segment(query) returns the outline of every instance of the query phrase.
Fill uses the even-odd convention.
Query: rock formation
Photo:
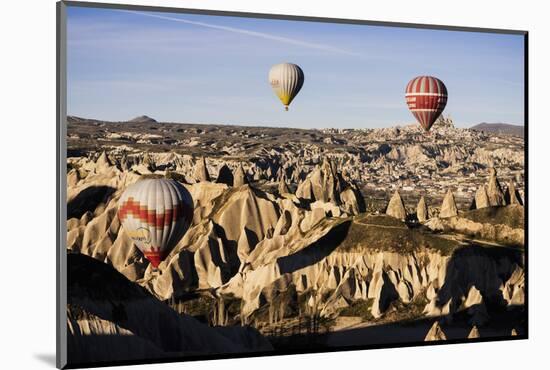
[[[367,327],[380,320],[391,325],[398,319],[416,321],[424,330],[425,320],[446,316],[449,334],[455,332],[450,319],[460,319],[460,325],[493,325],[494,301],[514,314],[525,303],[524,238],[524,208],[519,206],[489,207],[488,184],[481,185],[477,172],[490,165],[498,166],[501,178],[510,179],[523,164],[522,143],[516,139],[499,137],[493,143],[485,134],[447,126],[434,127],[434,142],[418,142],[419,129],[407,127],[375,130],[294,130],[262,128],[218,127],[160,124],[152,131],[137,132],[106,125],[95,132],[109,151],[98,156],[96,151],[88,154],[74,135],[67,171],[67,246],[71,254],[87,255],[117,271],[152,298],[186,318],[187,310],[214,326],[225,325],[228,332],[215,329],[236,343],[260,343],[241,326],[253,326],[268,335],[298,320],[335,320],[338,329],[339,319],[351,313]],[[183,182],[194,200],[193,222],[186,234],[154,272],[117,220],[117,203],[121,193],[142,175],[187,179]],[[397,190],[388,204],[387,215],[380,213],[379,192],[391,185],[413,199],[419,190],[431,195],[450,184],[460,184],[459,202],[474,198],[474,189],[479,189],[475,209],[458,213],[453,194],[447,191],[439,217],[429,217],[425,198],[420,199],[415,211],[423,225],[404,224],[408,212]],[[71,317],[72,334],[83,333],[129,335],[131,345],[155,357],[158,352],[131,329],[111,317],[113,309],[119,319],[122,311],[113,304],[105,316],[91,310],[80,317]],[[211,169],[219,169],[215,182],[194,182],[196,169],[207,161]],[[513,203],[514,187],[524,189],[521,175],[506,191],[505,203]],[[490,327],[506,336],[512,326],[523,332],[522,322],[513,318],[505,329]],[[163,144],[158,152],[144,153],[142,147]],[[169,328],[171,341],[177,342],[177,329]],[[247,186],[247,175],[255,179],[254,187]],[[209,155],[195,164],[196,155]],[[178,145],[176,150],[166,152],[169,145]],[[153,319],[143,318],[148,329]],[[95,123],[88,122],[84,129],[89,130]],[[184,330],[202,330],[193,325]],[[441,338],[436,329],[431,338]],[[68,135],[79,134],[72,127]],[[288,193],[297,186],[296,196]],[[365,212],[365,198],[370,210]]]
[[[156,170],[156,165],[154,160],[150,154],[149,152],[145,152],[142,157],[141,160],[140,165],[150,171],[153,172]]]
[[[279,194],[290,194],[291,192],[291,191],[286,182],[284,176],[282,176],[279,182],[278,190]]]
[[[445,334],[441,328],[438,321],[435,321],[428,332],[424,340],[425,341],[436,341],[447,340],[447,338]]]
[[[207,168],[205,157],[203,155],[197,162],[195,166],[195,170],[194,175],[196,181],[199,182],[208,182],[210,181],[210,177]]]
[[[521,199],[521,195],[519,193],[516,189],[513,181],[510,181],[510,182],[505,192],[505,203],[509,205],[523,205],[523,203]]]
[[[490,206],[486,185],[481,184],[475,194],[474,207],[471,208],[478,209],[484,208]]]
[[[223,330],[209,327],[190,316],[178,313],[168,307],[139,286],[129,281],[110,266],[80,254],[68,254],[68,337],[69,355],[81,360],[85,356],[97,355],[99,357],[90,357],[93,361],[124,358],[127,353],[128,344],[132,343],[132,350],[141,349],[146,351],[139,356],[146,356],[150,354],[154,357],[180,352],[188,352],[208,354],[213,352],[234,353],[273,349],[268,341],[253,329],[236,327]],[[98,346],[90,346],[90,341],[86,341],[85,337],[91,335],[99,335],[112,342],[109,347],[104,340]],[[121,297],[120,291],[125,292]]]
[[[446,218],[456,216],[458,215],[458,211],[454,197],[454,196],[451,190],[449,189],[446,194],[443,200],[439,216],[441,218]]]
[[[355,185],[345,181],[341,174],[339,173],[335,162],[325,157],[321,165],[316,167],[306,178],[305,180],[299,183],[296,192],[297,197],[311,202],[318,201],[326,203],[330,203],[340,207],[345,212],[349,214],[357,214],[365,211],[365,205],[363,197]]]
[[[335,166],[329,159],[325,157],[321,166],[315,168],[299,186],[295,194],[300,198],[316,201],[330,202],[339,205],[340,203],[340,193],[343,189],[344,185],[343,180],[339,174],[335,170]]]
[[[469,339],[473,339],[481,337],[480,336],[479,331],[477,327],[477,326],[474,325],[469,333],[467,338]]]
[[[103,151],[98,158],[96,162],[97,167],[101,168],[104,167],[108,167],[112,166],[111,160],[108,157],[105,151]]]
[[[424,196],[421,196],[421,197],[417,205],[417,218],[419,222],[424,222],[429,219],[429,212]]]
[[[453,232],[457,232],[472,238],[489,240],[507,245],[520,246],[524,246],[524,215],[522,207],[502,207],[497,210],[493,208],[486,208],[478,210],[470,211],[461,217],[442,218],[430,219],[425,225],[434,231]],[[501,219],[503,223],[489,222],[492,217],[497,217]]]
[[[233,176],[234,180],[234,185],[235,187],[239,187],[241,186],[249,183],[248,180],[247,176],[242,166],[242,164],[239,164],[239,165],[236,169]]]
[[[404,203],[397,189],[394,193],[387,206],[385,213],[390,216],[401,220],[405,220],[407,216],[407,213],[405,208]]]
[[[359,189],[355,185],[350,185],[340,194],[341,206],[342,210],[348,214],[353,215],[357,215],[366,211],[366,207],[364,199]]]
[[[490,168],[489,172],[490,176],[487,188],[487,194],[489,201],[489,206],[503,206],[506,204],[505,201],[504,194],[501,187],[497,177],[497,172],[495,168]]]
[[[195,216],[193,224],[182,240],[159,267],[160,274],[153,274],[147,262],[121,228],[116,216],[116,203],[121,190],[140,177],[130,172],[110,178],[102,174],[89,175],[69,189],[70,199],[75,198],[79,189],[84,189],[99,180],[112,185],[115,192],[107,192],[104,197],[92,196],[101,202],[67,221],[67,243],[72,252],[86,254],[112,266],[133,282],[141,285],[161,300],[167,300],[196,290],[215,291],[222,300],[217,307],[221,310],[225,300],[239,300],[242,307],[239,318],[241,323],[253,323],[263,312],[270,311],[275,322],[286,315],[277,311],[286,304],[278,303],[292,291],[301,297],[312,291],[326,292],[306,299],[315,303],[310,309],[325,317],[334,317],[342,309],[359,300],[372,300],[368,310],[373,317],[383,317],[398,302],[408,303],[415,297],[424,297],[429,301],[423,315],[432,316],[451,314],[463,304],[468,307],[468,314],[475,325],[485,320],[487,313],[478,297],[500,294],[509,305],[522,305],[524,288],[522,270],[514,261],[516,251],[512,249],[500,258],[500,267],[488,251],[453,247],[448,251],[448,240],[428,239],[389,216],[379,215],[374,218],[361,213],[354,222],[347,218],[328,218],[327,214],[336,215],[341,206],[318,201],[310,204],[311,209],[302,209],[290,199],[279,198],[248,186],[230,189],[224,184],[205,182],[186,185],[195,203]],[[226,310],[211,319],[218,323],[227,323],[229,319]],[[520,212],[524,207],[500,207],[499,211]],[[481,285],[478,292],[470,288],[474,281]],[[493,231],[479,236],[510,234]],[[445,279],[461,273],[464,279]],[[461,230],[458,223],[446,226]],[[501,276],[510,276],[508,280],[501,282]],[[499,219],[514,219],[497,215]],[[459,222],[459,218],[444,219]],[[476,226],[471,230],[484,230]],[[441,242],[445,247],[439,250]]]

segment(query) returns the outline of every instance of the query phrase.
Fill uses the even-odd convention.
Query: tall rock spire
[[[280,179],[278,188],[279,194],[290,194],[291,192],[291,191],[287,184],[285,180],[285,176],[283,174]]]
[[[486,185],[482,184],[480,186],[476,192],[475,197],[475,208],[477,209],[484,208],[489,206],[489,200],[487,192]]]
[[[421,197],[417,205],[417,218],[419,222],[423,222],[429,219],[429,213],[427,205],[424,196],[421,196]]]
[[[516,189],[513,181],[510,181],[510,182],[505,192],[505,200],[506,204],[511,205],[523,205],[520,194],[519,193]]]
[[[247,184],[248,184],[248,179],[244,170],[242,166],[242,164],[239,164],[234,173],[234,186],[237,187]]]
[[[207,168],[206,163],[204,155],[196,164],[194,175],[195,179],[199,182],[206,182],[210,181],[210,177]]]
[[[489,206],[501,206],[505,205],[504,193],[503,192],[499,182],[497,178],[497,172],[495,168],[491,167],[489,170],[490,177],[487,189],[487,193],[489,201]]]
[[[444,218],[456,216],[458,215],[458,211],[455,200],[454,196],[451,190],[449,189],[446,194],[443,200],[439,217]]]
[[[407,216],[407,213],[405,208],[404,203],[397,189],[390,200],[386,209],[386,214],[393,217],[401,220],[405,220]]]

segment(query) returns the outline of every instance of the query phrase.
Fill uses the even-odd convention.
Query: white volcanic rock
[[[479,330],[478,330],[477,326],[474,325],[469,333],[467,338],[470,339],[480,338]]]
[[[371,313],[377,317],[384,316],[398,301],[406,303],[417,297],[427,297],[426,315],[446,315],[468,306],[473,322],[478,323],[486,319],[487,312],[483,302],[474,305],[473,287],[481,297],[500,295],[509,305],[524,304],[524,279],[522,267],[511,263],[507,256],[498,261],[484,252],[468,254],[460,250],[450,256],[427,243],[425,248],[409,249],[406,244],[393,246],[389,249],[371,247],[373,229],[369,226],[356,242],[355,249],[341,246],[339,237],[346,238],[346,231],[337,228],[352,219],[343,217],[361,212],[357,187],[347,184],[336,170],[336,165],[343,166],[347,176],[355,176],[352,164],[370,163],[379,157],[355,156],[352,162],[342,158],[324,161],[314,176],[310,176],[299,185],[302,202],[294,196],[280,197],[245,186],[230,188],[224,183],[203,182],[185,186],[193,197],[195,209],[193,225],[155,273],[126,235],[113,214],[118,198],[125,187],[138,179],[138,174],[120,171],[114,166],[97,166],[96,162],[84,158],[74,162],[78,175],[71,174],[72,182],[68,190],[71,201],[89,186],[109,186],[115,191],[86,212],[75,213],[67,222],[67,242],[71,250],[88,254],[114,267],[128,278],[144,287],[160,299],[169,299],[199,288],[207,290],[222,300],[242,299],[242,323],[254,322],[269,302],[269,322],[278,322],[285,316],[282,297],[290,291],[311,303],[308,308],[324,317],[332,317],[356,300],[372,300]],[[434,230],[446,230],[491,240],[506,238],[507,242],[518,245],[525,231],[505,225],[477,222],[461,217],[429,219],[426,224]],[[250,164],[249,173],[261,178],[261,166],[269,169],[271,179],[277,178],[279,182],[292,172],[292,179],[303,179],[311,167],[294,159],[278,162],[282,156],[274,150],[277,157],[274,163]],[[172,154],[164,156],[155,153],[157,174],[178,167],[178,173],[193,178],[193,163],[187,157]],[[429,161],[422,157],[443,156],[449,160],[458,160],[464,151],[436,150],[423,143],[421,147],[395,150],[414,153],[418,162]],[[322,152],[305,149],[304,158],[312,163],[321,163]],[[213,171],[225,165],[224,161],[207,158]],[[240,168],[245,179],[245,172],[235,161],[224,168]],[[227,322],[227,317],[220,313],[214,322]],[[398,176],[401,164],[391,163]],[[316,198],[315,193],[329,200],[323,202]],[[277,185],[270,181],[265,188]]]
[[[279,194],[290,194],[291,192],[291,191],[286,182],[284,177],[281,177],[280,182],[279,180],[278,190]]]
[[[239,187],[249,183],[248,180],[247,176],[242,166],[242,164],[239,164],[239,165],[234,172],[233,177],[234,178],[233,182],[233,186],[235,187]]]
[[[315,301],[321,313],[331,316],[337,309],[329,307],[333,303],[342,306],[354,299],[373,299],[372,314],[376,317],[382,316],[396,299],[406,303],[419,294],[425,294],[430,301],[425,309],[426,316],[438,316],[451,314],[461,307],[468,306],[476,324],[483,318],[483,305],[476,305],[473,292],[469,297],[465,296],[470,286],[463,286],[469,281],[478,281],[484,285],[478,289],[497,295],[502,295],[502,282],[497,270],[503,268],[510,272],[514,267],[506,263],[497,267],[497,263],[488,255],[481,255],[468,250],[453,256],[444,256],[435,251],[420,251],[407,254],[396,252],[368,250],[353,252],[344,252],[337,249],[328,255],[323,255],[323,249],[329,245],[325,236],[337,226],[320,223],[301,239],[292,241],[284,236],[277,236],[261,241],[248,257],[245,268],[220,289],[220,293],[243,299],[243,318],[251,317],[260,306],[260,294],[284,277],[288,285],[289,278],[299,294],[311,290],[330,293],[327,298],[317,297]],[[520,280],[510,281],[507,289],[511,291],[522,284]],[[460,279],[454,278],[463,272],[466,267],[468,272],[466,278]]]
[[[71,277],[68,289],[70,309],[77,308],[76,312],[81,312],[76,319],[69,311],[69,342],[80,339],[87,334],[105,335],[114,334],[131,336],[125,343],[134,345],[132,352],[139,349],[150,350],[137,337],[157,348],[165,355],[177,353],[240,353],[257,350],[264,351],[273,347],[254,330],[238,327],[219,330],[208,326],[187,315],[177,313],[164,303],[157,300],[138,286],[130,282],[108,266],[81,255],[69,255],[69,273]],[[75,348],[88,353],[96,351],[102,355],[117,351],[119,347],[126,348],[120,344],[111,348],[81,348]],[[121,300],[119,295],[113,293],[123,291],[126,298]],[[123,331],[115,322],[123,322]],[[81,274],[79,270],[86,271],[90,274]],[[109,343],[102,340],[101,344]]]
[[[443,200],[440,213],[439,216],[441,218],[446,218],[456,216],[458,215],[458,211],[454,197],[454,196],[451,190],[449,189],[446,194]]]
[[[391,303],[399,298],[398,292],[385,271],[378,271],[374,273],[372,282],[369,286],[368,297],[374,299],[373,305],[371,311],[372,315],[376,318],[379,318],[389,307]]]
[[[479,209],[483,208],[491,206],[490,205],[489,198],[487,193],[487,189],[485,185],[480,185],[480,186],[476,192],[475,197],[475,209]]]
[[[117,209],[116,207],[112,207],[107,210],[89,222],[86,226],[82,237],[82,241],[80,247],[80,252],[100,260],[104,260],[117,234],[120,227],[120,223],[116,215]]]
[[[133,171],[137,172],[142,175],[151,174],[155,172],[156,168],[155,162],[152,156],[147,152],[145,152],[141,158],[140,157],[139,163],[134,164],[131,169]]]
[[[321,166],[317,166],[306,178],[304,181],[299,184],[295,194],[299,198],[314,201],[320,201],[333,203],[337,205],[341,204],[340,194],[348,185],[343,179],[341,175],[337,170],[334,162],[325,157]]]
[[[207,167],[205,158],[204,156],[196,162],[195,168],[194,177],[197,182],[207,182],[211,181],[210,178]]]
[[[396,190],[389,202],[386,209],[386,214],[390,216],[401,220],[405,220],[407,216],[407,213],[405,208],[404,203],[398,191]]]
[[[435,296],[425,307],[423,313],[428,317],[436,317],[449,315],[453,310],[453,299],[449,298],[446,302],[442,303],[439,302],[439,296]]]
[[[302,232],[306,232],[310,230],[322,220],[326,218],[326,210],[322,207],[315,207],[310,212],[306,212],[300,224],[300,228]]]
[[[438,321],[435,321],[433,325],[432,325],[425,338],[424,341],[436,341],[447,340],[447,338],[445,334],[440,326]]]
[[[508,186],[505,192],[505,201],[507,205],[523,205],[520,194],[519,193],[516,189],[513,181],[511,181]]]
[[[292,214],[287,210],[283,210],[276,225],[274,230],[274,234],[275,236],[280,235],[282,236],[288,233],[288,232],[292,226]]]
[[[483,303],[483,299],[481,294],[479,290],[474,286],[472,286],[469,291],[467,296],[464,302],[463,303],[464,307],[467,308]]]
[[[213,221],[223,228],[226,240],[231,240],[237,242],[242,231],[245,227],[256,235],[258,241],[265,238],[269,229],[274,229],[279,218],[278,208],[276,204],[266,198],[265,194],[246,185],[239,188],[230,195],[221,206],[221,207],[213,216]]]
[[[253,250],[258,242],[255,235],[251,232],[245,227],[242,231],[239,237],[237,244],[237,254],[241,263],[244,263],[247,259],[249,255]]]
[[[497,178],[497,173],[494,168],[490,168],[490,176],[487,188],[487,193],[489,200],[489,206],[502,206],[506,204],[504,198],[504,194]]]
[[[280,199],[275,203],[262,197],[262,193],[254,191],[249,187],[236,188],[225,197],[226,185],[209,183],[187,185],[196,201],[202,204],[219,202],[220,207],[212,205],[209,213],[226,236],[220,237],[213,222],[202,222],[192,227],[182,241],[160,266],[158,274],[153,274],[140,253],[112,219],[113,207],[107,206],[98,219],[90,225],[86,251],[111,264],[131,280],[139,282],[161,299],[166,299],[190,289],[201,288],[218,288],[221,294],[230,294],[243,299],[243,317],[245,321],[261,306],[260,294],[264,289],[271,290],[283,276],[300,292],[310,289],[332,293],[335,305],[341,307],[350,299],[366,299],[368,292],[374,300],[373,314],[382,316],[394,300],[408,301],[418,294],[431,291],[432,308],[428,314],[452,313],[461,303],[462,295],[442,300],[440,289],[448,273],[451,277],[467,265],[469,273],[501,270],[506,267],[486,267],[496,263],[487,257],[463,256],[449,266],[450,256],[442,256],[436,252],[424,251],[405,253],[369,250],[354,252],[333,251],[323,252],[331,242],[325,241],[316,242],[337,227],[336,219],[327,219],[323,206],[309,211],[300,210],[290,199]],[[518,303],[521,297],[523,278],[518,272],[499,291],[505,298]],[[114,241],[104,257],[104,241],[92,237],[94,229],[108,230],[112,224]],[[74,219],[71,223],[70,237],[75,237],[74,248],[80,248],[78,238],[86,228]],[[490,275],[483,278],[489,284],[479,290],[495,290],[503,284],[498,277]],[[320,295],[316,300],[316,308],[328,316],[335,313]],[[447,284],[445,291],[462,291],[459,279]],[[319,213],[318,220],[311,222],[304,232],[300,227],[305,219]],[[255,239],[242,234],[247,228],[259,236],[256,246],[252,249]],[[250,212],[258,212],[254,218],[244,217]],[[226,244],[226,238],[236,244],[234,248]],[[308,253],[299,251],[312,248]],[[192,277],[196,274],[198,282]]]
[[[459,217],[451,217],[447,218],[431,218],[426,224],[427,227],[434,231],[451,231],[466,235],[470,237],[482,239],[512,245],[523,246],[525,233],[523,228],[514,228],[508,225],[502,224],[496,224],[476,222],[467,218]]]
[[[85,226],[94,218],[94,214],[92,212],[88,211],[86,211],[81,217],[79,221],[80,226]]]
[[[232,261],[231,251],[226,249],[222,240],[217,234],[211,221],[209,223],[209,234],[201,238],[197,243],[198,247],[194,254],[194,265],[199,279],[198,286],[199,289],[205,289],[213,287],[218,287],[222,285],[230,278],[232,271],[235,267],[235,261]]]
[[[350,215],[357,215],[366,211],[365,203],[362,194],[356,186],[352,185],[343,190],[340,194],[341,206],[340,206],[343,211]]]
[[[515,269],[510,277],[502,287],[502,291],[503,297],[508,304],[509,305],[523,305],[525,300],[524,270],[517,265]]]
[[[202,182],[190,185],[184,185],[189,192],[194,202],[194,224],[198,224],[202,220],[204,220],[211,216],[215,205],[218,199],[227,191],[228,187],[226,184],[219,184],[208,182]]]
[[[174,296],[180,296],[194,290],[198,287],[198,281],[195,276],[196,272],[194,257],[193,253],[186,250],[180,250],[179,253],[171,253],[162,263],[160,274],[152,271],[149,265],[143,274],[145,279],[141,283],[157,296],[162,299],[168,299]],[[120,272],[128,277],[130,271],[135,272],[138,277],[138,270],[127,268]]]
[[[80,176],[79,171],[75,169],[71,169],[67,174],[67,186],[69,187],[73,187],[77,185],[80,180]]]
[[[429,218],[429,212],[424,196],[421,196],[421,197],[417,205],[417,218],[419,222],[424,222],[428,220]]]
[[[105,151],[103,151],[98,158],[96,162],[97,169],[98,168],[104,168],[113,166],[112,162],[111,161],[107,155]]]
[[[343,216],[341,209],[333,203],[325,202],[321,201],[317,201],[310,204],[311,211],[312,210],[313,211],[318,208],[323,209],[325,213],[325,215],[332,217],[339,217]]]

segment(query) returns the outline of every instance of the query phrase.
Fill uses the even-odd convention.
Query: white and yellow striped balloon
[[[273,90],[284,105],[286,110],[288,110],[288,106],[293,100],[302,88],[304,81],[304,74],[302,70],[298,65],[290,63],[282,63],[273,66],[269,72],[269,82]]]
[[[143,179],[129,186],[122,195],[119,202],[118,216],[126,233],[133,241],[136,246],[152,264],[156,268],[183,236],[187,230],[193,218],[193,203],[190,193],[180,184],[174,180],[160,179]]]

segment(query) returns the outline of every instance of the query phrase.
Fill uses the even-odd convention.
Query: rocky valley
[[[451,118],[440,119],[427,135],[414,126],[362,130],[342,129],[307,130],[303,129],[162,123],[145,116],[128,122],[107,122],[69,116],[67,127],[67,246],[69,274],[68,328],[77,363],[89,358],[116,359],[125,345],[139,346],[145,359],[227,353],[315,350],[330,347],[346,347],[439,340],[509,337],[526,334],[524,141],[522,137],[453,127]],[[192,197],[194,207],[190,228],[155,270],[125,232],[117,215],[119,198],[127,187],[142,178],[170,178],[182,184]],[[98,335],[112,337],[113,347],[90,346]]]

